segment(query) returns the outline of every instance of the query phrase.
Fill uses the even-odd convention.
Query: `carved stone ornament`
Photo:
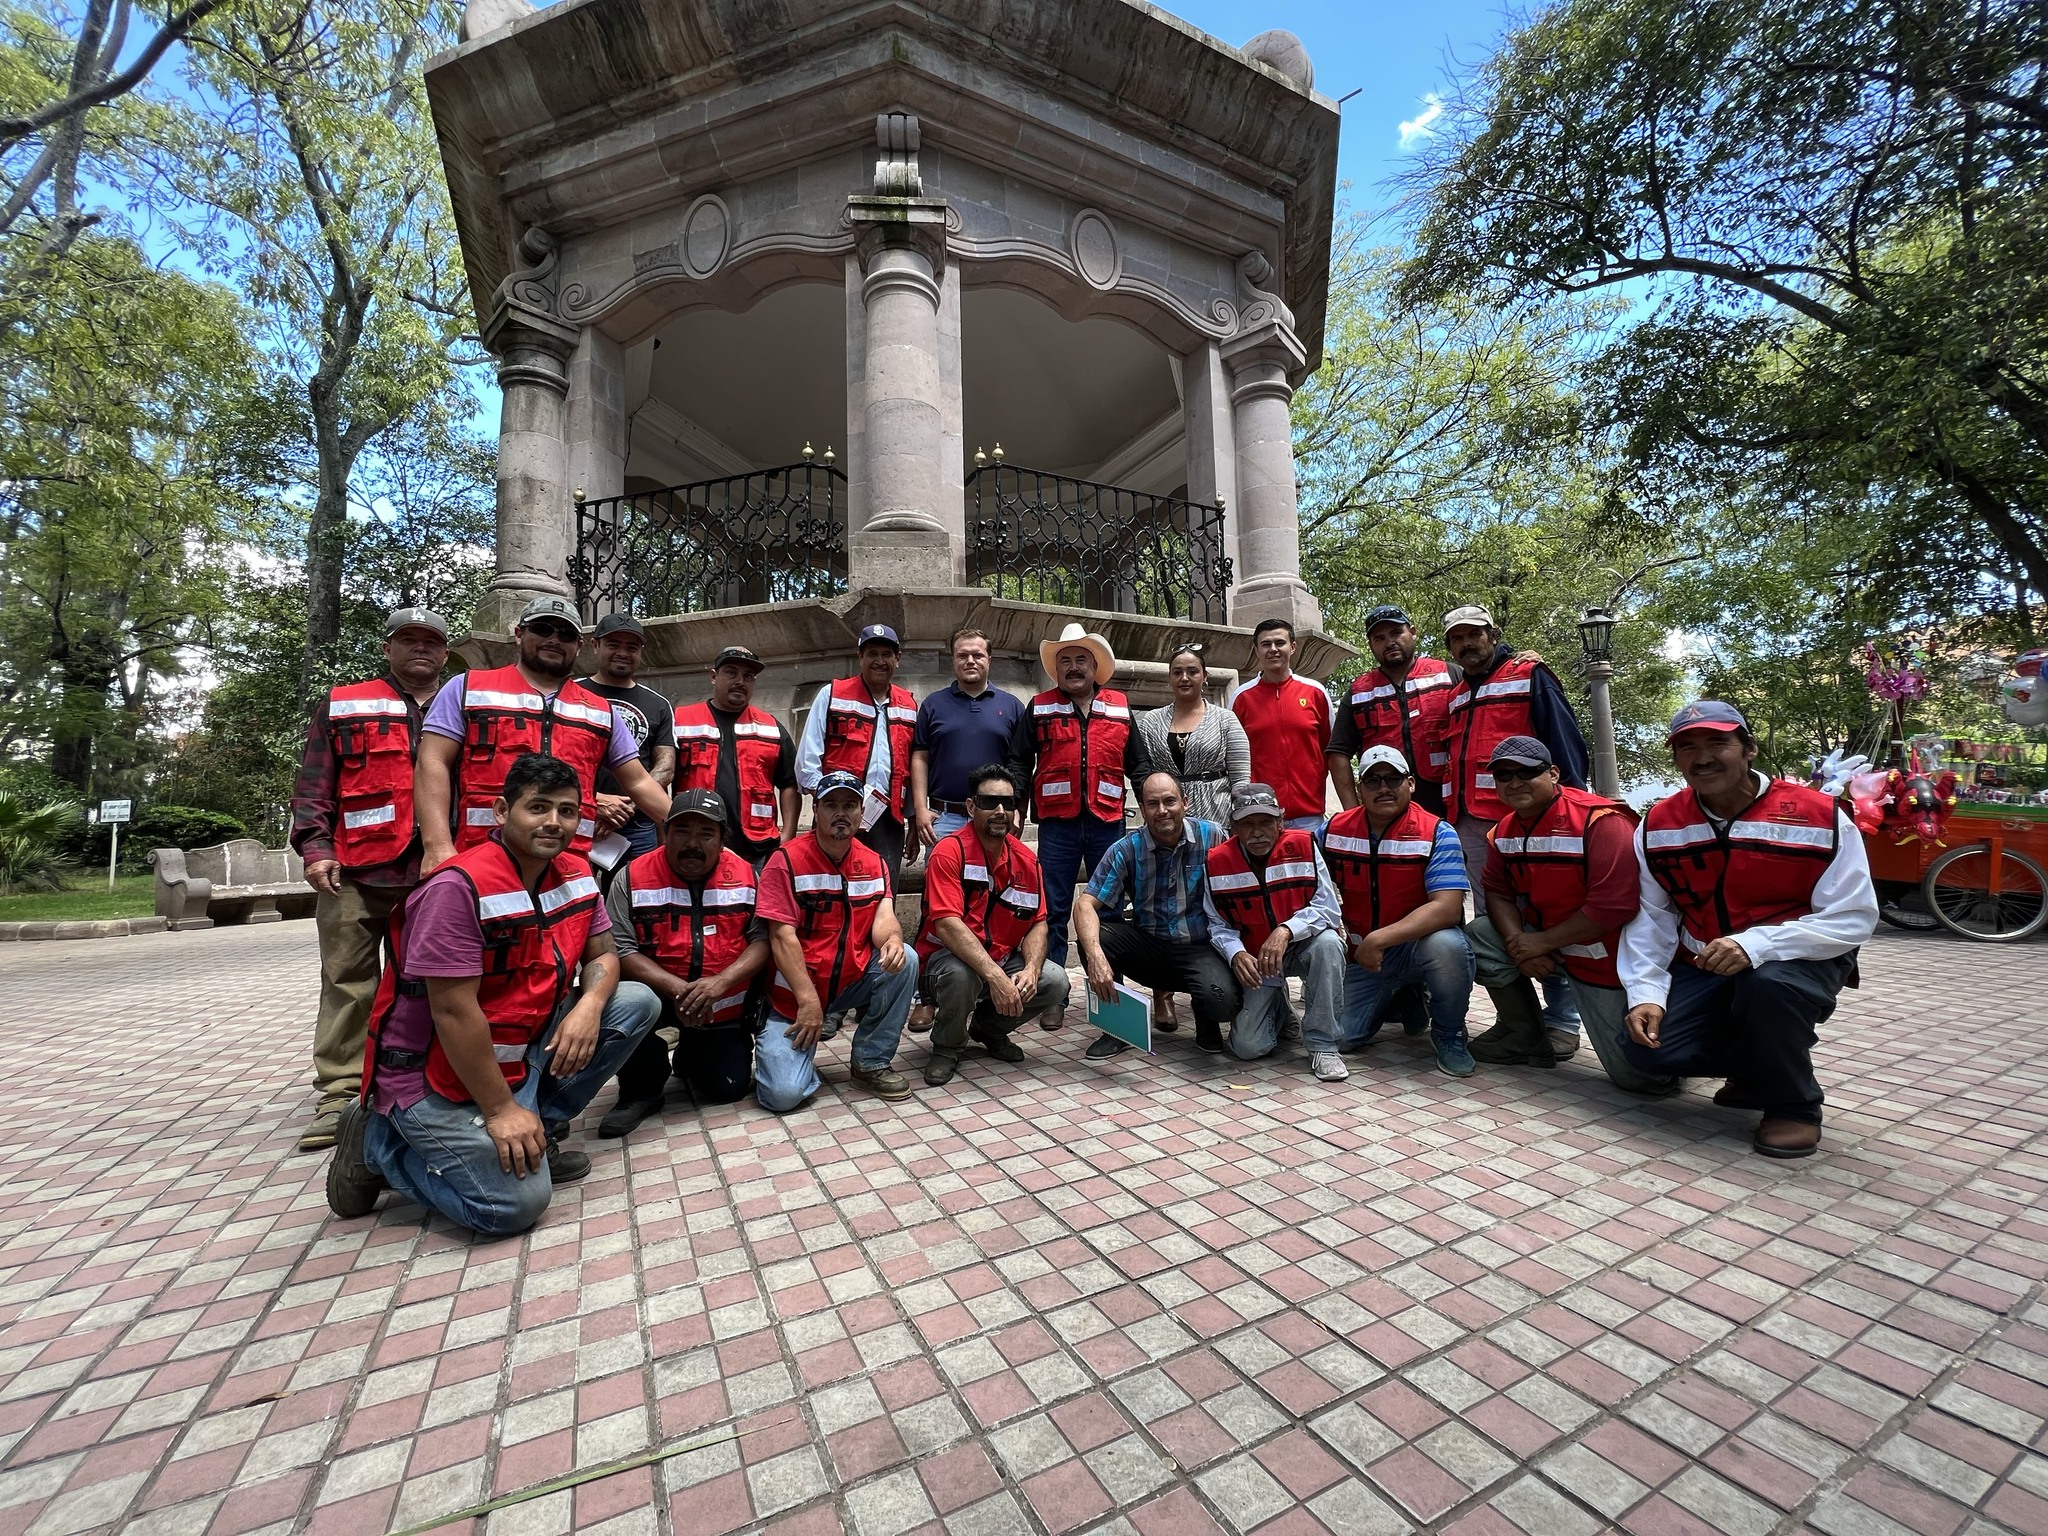
[[[1263,286],[1274,279],[1274,273],[1269,261],[1261,252],[1254,250],[1247,253],[1236,262],[1236,275],[1242,303],[1237,319],[1240,332],[1276,323],[1291,334],[1296,320],[1291,310],[1277,293]]]
[[[876,196],[921,197],[923,193],[918,157],[920,142],[919,120],[913,115],[901,112],[879,114],[876,121],[879,156],[875,164],[873,192]]]
[[[1115,287],[1121,274],[1122,252],[1115,229],[1106,215],[1096,209],[1085,209],[1074,217],[1069,232],[1069,249],[1078,273],[1094,290],[1107,291]]]
[[[731,237],[731,219],[724,202],[713,194],[698,198],[690,205],[683,218],[680,245],[681,264],[690,276],[701,281],[714,276],[723,264],[729,249]]]
[[[492,296],[492,308],[496,309],[509,303],[547,315],[557,314],[556,277],[559,261],[559,249],[553,236],[538,226],[528,227],[520,241],[517,254],[527,265],[515,268],[498,286]]]

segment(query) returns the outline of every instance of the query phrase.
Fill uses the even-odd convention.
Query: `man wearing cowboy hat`
[[[1039,856],[1045,889],[1049,934],[1048,959],[1063,966],[1068,953],[1068,929],[1076,882],[1091,875],[1097,862],[1124,835],[1126,749],[1131,737],[1131,712],[1125,695],[1101,686],[1114,676],[1116,660],[1106,639],[1069,622],[1058,638],[1041,643],[1041,664],[1056,686],[1035,696],[1011,736],[1008,767],[1016,784],[1029,785],[1035,819],[1039,825]]]

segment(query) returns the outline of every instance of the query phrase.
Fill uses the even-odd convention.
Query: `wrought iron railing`
[[[1223,508],[998,463],[976,469],[967,477],[968,579],[999,597],[1116,612],[1129,612],[1218,624],[1227,623],[1227,590],[1234,574],[1225,541]]]
[[[807,461],[743,475],[578,503],[577,545],[570,575],[586,612],[662,616],[782,600],[829,597],[847,590],[845,474],[834,466]]]

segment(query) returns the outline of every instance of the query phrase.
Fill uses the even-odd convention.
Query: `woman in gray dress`
[[[1236,716],[1226,708],[1211,704],[1205,695],[1206,667],[1202,646],[1192,643],[1178,647],[1168,660],[1173,703],[1135,715],[1136,749],[1133,755],[1132,779],[1140,784],[1144,773],[1165,769],[1179,776],[1186,788],[1191,816],[1227,825],[1232,787],[1250,780],[1251,760],[1248,738]]]

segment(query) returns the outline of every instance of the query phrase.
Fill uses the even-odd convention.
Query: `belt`
[[[378,1066],[394,1070],[419,1070],[427,1064],[427,1053],[423,1051],[411,1051],[385,1047],[379,1047],[376,1058]]]
[[[928,807],[943,814],[969,815],[971,807],[967,801],[946,800],[936,797],[928,797]]]

